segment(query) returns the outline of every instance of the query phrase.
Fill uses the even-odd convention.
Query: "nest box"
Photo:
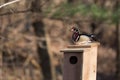
[[[96,80],[96,74],[97,70],[96,72],[97,64],[97,51],[99,43],[90,43],[86,45],[70,45],[65,49],[64,49],[60,51],[64,53],[63,68],[63,80]]]

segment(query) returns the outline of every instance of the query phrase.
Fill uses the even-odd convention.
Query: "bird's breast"
[[[85,41],[90,41],[90,38],[89,37],[85,35],[81,35],[79,40],[80,42]]]
[[[88,42],[92,42],[91,41],[89,37],[85,35],[81,35],[79,41],[75,42],[76,45],[85,44],[90,43]]]

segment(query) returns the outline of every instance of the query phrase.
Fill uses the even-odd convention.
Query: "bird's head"
[[[71,29],[72,32],[80,33],[80,31],[78,27],[74,27],[74,25]]]

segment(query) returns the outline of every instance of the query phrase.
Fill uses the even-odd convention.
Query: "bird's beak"
[[[73,30],[75,29],[71,29],[71,32],[75,31]]]
[[[73,32],[74,32],[74,28],[70,28],[70,31]]]

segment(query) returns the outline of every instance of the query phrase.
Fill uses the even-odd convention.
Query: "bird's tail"
[[[93,41],[100,42],[100,41],[95,34],[91,34],[88,36],[92,39],[90,40]]]

